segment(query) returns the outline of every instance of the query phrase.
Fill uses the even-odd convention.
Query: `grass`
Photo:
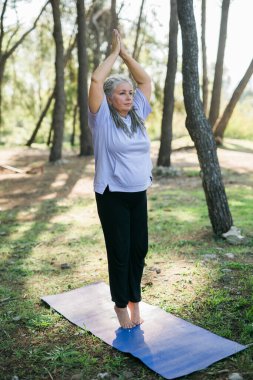
[[[252,128],[248,128],[250,127],[253,114],[252,109],[250,102],[250,97],[248,97],[248,99],[244,104],[241,102],[238,103],[238,107],[235,108],[235,110],[227,127],[226,134],[227,137],[238,138],[244,140],[242,139],[247,139],[252,141],[253,137]]]
[[[112,349],[88,332],[77,328],[41,302],[40,296],[65,291],[98,281],[108,281],[106,256],[101,228],[97,216],[92,191],[75,192],[77,184],[89,176],[90,161],[72,157],[67,164],[61,167],[46,166],[44,176],[10,176],[5,178],[1,201],[4,206],[1,212],[0,237],[0,277],[1,334],[0,345],[0,380],[11,379],[14,375],[26,380],[59,379],[70,379],[75,375],[87,380],[96,379],[99,373],[107,372],[110,376],[122,380],[131,374],[134,380],[155,380],[161,379],[136,359]],[[192,169],[175,178],[156,179],[149,193],[149,223],[150,245],[143,278],[142,287],[144,300],[178,316],[230,339],[246,344],[253,342],[253,254],[252,247],[253,213],[252,178],[247,174],[238,176],[232,171],[225,171],[224,176],[232,214],[236,224],[248,238],[244,245],[234,246],[214,237],[210,227],[206,205],[197,169]],[[252,347],[245,351],[213,365],[209,368],[183,378],[188,380],[227,379],[228,372],[240,372],[246,380],[253,377]],[[55,191],[58,175],[66,173],[65,183]],[[18,193],[11,199],[6,188],[19,189]],[[216,255],[216,259],[207,259],[206,254]],[[227,253],[234,253],[234,259],[228,258]],[[53,191],[55,195],[51,200],[47,198]],[[68,264],[68,269],[61,269],[64,263]]]

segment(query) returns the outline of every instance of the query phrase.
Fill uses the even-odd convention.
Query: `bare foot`
[[[131,328],[135,326],[135,324],[130,320],[128,312],[127,307],[123,308],[119,308],[115,306],[114,307],[116,313],[121,327],[126,329]]]
[[[135,325],[139,325],[143,323],[145,321],[141,318],[140,313],[139,306],[139,302],[137,302],[135,303],[130,301],[128,304],[128,307],[130,311],[131,320],[134,324]]]

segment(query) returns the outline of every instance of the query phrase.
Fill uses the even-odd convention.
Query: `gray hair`
[[[117,111],[112,105],[108,104],[112,118],[115,123],[117,128],[120,128],[131,138],[135,132],[136,134],[138,127],[144,132],[145,128],[143,119],[138,115],[134,107],[130,110],[128,114],[130,115],[131,121],[131,132],[127,125],[121,117]],[[106,79],[103,86],[106,97],[111,97],[116,87],[120,84],[125,82],[130,84],[134,89],[134,85],[131,79],[127,76],[118,74],[119,75],[112,75]]]
[[[111,97],[113,93],[113,92],[118,85],[125,82],[129,84],[134,88],[134,85],[131,79],[128,77],[124,75],[120,74],[116,74],[108,77],[105,81],[103,87],[104,87],[104,91],[107,97]]]

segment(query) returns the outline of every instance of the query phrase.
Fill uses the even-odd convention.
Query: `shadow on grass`
[[[54,267],[53,263],[48,262],[47,257],[43,260],[35,259],[32,254],[34,248],[39,249],[40,244],[46,244],[40,237],[47,235],[49,240],[48,245],[48,252],[49,256],[52,242],[59,234],[65,238],[67,237],[71,227],[68,223],[52,222],[53,218],[68,211],[72,207],[71,200],[74,196],[73,190],[83,176],[91,181],[93,174],[89,168],[93,163],[93,158],[85,158],[69,157],[67,164],[59,165],[45,164],[44,174],[38,175],[17,174],[3,175],[1,183],[1,204],[3,209],[1,213],[0,238],[2,242],[0,250],[2,255],[0,270],[1,284],[0,288],[1,318],[2,325],[0,350],[2,351],[1,370],[6,377],[20,373],[19,369],[23,367],[21,372],[25,378],[48,378],[47,370],[38,367],[39,356],[35,353],[33,332],[38,327],[46,327],[48,322],[52,324],[58,319],[54,316],[50,322],[50,315],[43,306],[44,310],[40,310],[40,298],[43,294],[37,293],[33,294],[27,285],[28,280],[29,286],[39,290],[38,281],[43,281],[42,289],[50,278],[57,276],[66,277],[66,271]],[[23,155],[17,155],[10,161],[13,166],[27,165],[27,160]],[[36,349],[45,353],[52,344],[50,338],[44,346]],[[34,162],[38,159],[38,155],[33,156],[30,151],[29,161]],[[90,202],[89,198],[79,206],[83,208],[88,206]],[[25,357],[29,368],[25,368],[23,361]],[[66,204],[65,199],[70,199]],[[41,315],[40,321],[37,315]],[[81,361],[84,363],[84,357]]]
[[[244,140],[225,139],[223,145],[219,145],[218,148],[221,149],[239,152],[244,153],[253,153],[253,142],[247,142],[246,145]]]

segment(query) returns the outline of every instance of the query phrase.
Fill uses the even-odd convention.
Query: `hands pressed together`
[[[111,67],[119,55],[121,57],[128,68],[133,78],[137,84],[137,86],[142,92],[146,97],[149,102],[151,94],[151,79],[150,77],[143,68],[127,50],[124,45],[120,33],[117,29],[114,29],[112,36],[112,44],[111,53],[107,60],[109,60]]]
[[[112,34],[112,38],[111,53],[95,70],[92,75],[90,88],[89,93],[89,106],[92,113],[96,113],[98,110],[102,102],[104,94],[103,86],[104,82],[110,73],[113,66],[119,55],[126,65],[133,78],[137,84],[137,86],[142,92],[149,101],[151,93],[151,78],[145,71],[142,67],[132,56],[127,50],[122,42],[122,38],[118,30],[114,29]]]
[[[121,36],[118,30],[116,29],[113,30],[112,39],[112,45],[111,52],[121,56],[122,59],[127,53],[127,51],[123,44]]]

